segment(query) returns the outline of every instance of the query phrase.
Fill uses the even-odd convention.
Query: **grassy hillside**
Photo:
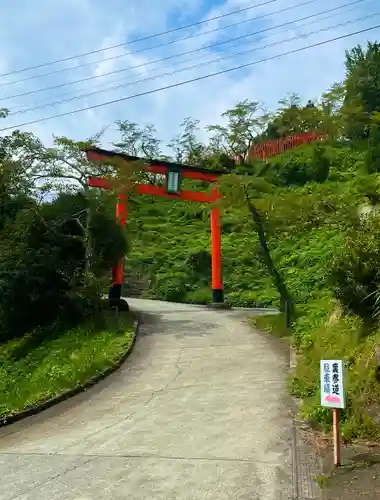
[[[0,421],[29,407],[37,405],[66,391],[84,385],[95,376],[106,372],[123,358],[133,339],[133,325],[135,318],[131,313],[123,312],[116,320],[114,312],[105,311],[102,316],[96,315],[88,321],[73,328],[55,328],[36,330],[23,337],[0,343]]]
[[[360,193],[361,178],[357,178],[358,164],[362,155],[337,148],[327,148],[327,153],[331,159],[330,179],[324,184],[310,183],[303,186],[286,187],[274,186],[271,193],[264,193],[257,203],[266,218],[266,224],[269,237],[268,241],[278,268],[286,275],[289,287],[299,302],[303,302],[318,289],[323,288],[323,269],[331,254],[341,240],[339,231],[335,229],[331,219],[340,220],[334,210],[342,210],[343,218],[349,202],[364,196]],[[211,263],[210,210],[209,206],[188,202],[163,200],[159,198],[138,197],[130,201],[128,227],[132,247],[125,266],[153,278],[147,296],[166,300],[203,303],[210,301]],[[253,228],[250,216],[243,207],[226,206],[222,214],[222,241],[224,285],[227,298],[233,305],[248,306],[263,306],[278,305],[278,295],[258,256],[258,240]],[[274,159],[269,178],[279,168],[285,165],[308,165],[312,162],[313,146],[306,146],[286,153]],[[323,203],[327,207],[319,207]]]
[[[379,437],[376,419],[372,416],[373,406],[380,401],[380,385],[375,381],[376,346],[380,336],[376,325],[368,327],[359,316],[346,314],[334,296],[334,284],[331,280],[330,266],[347,247],[347,237],[358,222],[358,209],[375,189],[376,175],[369,175],[363,172],[363,154],[346,148],[329,146],[324,151],[330,170],[327,182],[310,182],[303,185],[281,187],[281,177],[287,170],[301,185],[302,169],[312,168],[315,157],[313,146],[306,146],[288,152],[273,160],[267,176],[272,188],[255,201],[264,216],[269,245],[276,265],[285,278],[289,289],[296,302],[297,318],[293,325],[294,343],[300,355],[296,374],[292,383],[292,392],[303,400],[303,412],[305,417],[324,426],[330,426],[330,413],[319,406],[319,358],[344,358],[348,367],[348,407],[343,416],[343,434],[347,440],[357,436]],[[129,212],[129,232],[133,246],[127,258],[127,267],[149,276],[152,280],[147,296],[164,300],[203,303],[210,302],[210,252],[209,207],[195,204],[158,199],[136,198],[131,201]],[[258,240],[247,211],[242,207],[225,206],[223,216],[223,245],[224,283],[227,300],[235,306],[279,306],[278,294],[258,254]]]

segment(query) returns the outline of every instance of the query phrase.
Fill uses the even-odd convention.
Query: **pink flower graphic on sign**
[[[340,403],[340,397],[338,396],[329,395],[325,397],[325,401],[329,402],[330,403]]]

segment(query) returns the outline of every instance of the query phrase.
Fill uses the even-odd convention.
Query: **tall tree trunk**
[[[87,186],[85,189],[85,198],[87,203],[86,212],[84,231],[85,256],[84,257],[85,262],[84,263],[84,271],[85,277],[88,277],[91,269],[92,252],[92,248],[91,227],[90,229],[91,223],[91,205],[89,197],[89,190]]]
[[[5,222],[5,218],[6,206],[8,199],[7,184],[8,178],[7,180],[6,166],[0,163],[0,231],[4,228]],[[3,159],[0,151],[0,162]]]
[[[261,215],[251,200],[246,190],[245,191],[246,201],[254,222],[254,227],[259,238],[261,253],[262,251],[262,258],[273,281],[277,289],[280,296],[280,310],[285,313],[287,327],[291,326],[293,315],[293,302],[284,280],[278,271],[272,259],[267,242]]]
[[[4,228],[5,222],[5,214],[6,196],[6,192],[5,181],[3,180],[1,172],[0,173],[0,231]]]

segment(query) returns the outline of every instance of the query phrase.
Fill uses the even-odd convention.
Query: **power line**
[[[225,40],[213,43],[203,47],[161,58],[142,64],[119,69],[104,73],[100,75],[96,75],[73,81],[63,83],[40,89],[33,90],[0,98],[0,101],[8,100],[16,98],[39,93],[76,84],[94,80],[102,77],[148,66],[155,63],[170,60],[182,56],[198,52],[204,50],[217,47],[236,41],[271,31],[278,28],[291,25],[297,22],[305,20],[340,9],[343,6],[339,6],[328,10],[323,10],[315,14],[309,15],[290,21],[274,26]],[[356,0],[344,5],[348,6],[365,1],[363,0]]]
[[[176,83],[147,91],[105,102],[66,112],[46,117],[25,122],[12,126],[5,127],[0,129],[0,132],[2,132],[54,119],[79,113],[80,112],[96,109],[109,105],[156,93],[162,91],[167,90],[210,78],[242,69],[261,63],[304,51],[308,49],[324,45],[356,35],[371,31],[380,28],[380,24],[374,26],[353,32],[323,41],[286,52],[248,63],[205,75],[197,77],[181,82]]]
[[[268,0],[262,3],[253,5],[224,14],[186,25],[161,32],[136,39],[131,41],[110,46],[104,48],[82,53],[48,62],[43,63],[36,65],[22,68],[5,73],[1,73],[0,77],[2,77],[48,66],[75,59],[81,57],[83,57],[121,47],[144,41],[161,36],[173,33],[190,28],[225,18],[232,15],[241,13],[276,2],[278,0]]]
[[[12,106],[11,111],[12,115],[18,114],[19,109],[23,114],[27,110],[35,109],[39,109],[50,106],[51,101],[44,101],[38,100],[30,103],[20,104],[16,106]],[[63,99],[67,96],[72,96],[74,90],[70,90],[56,96],[56,99]],[[109,87],[103,90],[103,85],[95,91],[100,93],[104,91],[116,90],[125,85],[114,87]],[[313,19],[305,23],[294,25],[298,29],[316,22],[317,21]],[[319,23],[328,19],[334,18],[338,14],[325,16],[317,20]],[[125,78],[119,78],[107,82],[110,84],[122,82],[125,84]],[[178,62],[183,63],[190,61],[199,59],[199,56],[195,56]],[[353,8],[345,9],[345,13],[356,9],[359,5],[354,5]],[[68,99],[60,102],[67,102],[78,99],[76,94],[72,99]],[[136,79],[131,81],[126,86],[136,83]],[[75,92],[86,91],[86,88],[76,90]],[[277,35],[286,29],[279,32],[269,36]],[[153,79],[161,75],[153,75],[152,78]],[[93,95],[94,91],[89,94],[84,95]],[[169,65],[165,65],[162,67],[170,67]],[[235,43],[232,47],[239,45]],[[341,8],[345,6],[344,5],[339,7]],[[342,15],[339,12],[338,15]]]
[[[230,54],[214,59],[173,71],[137,80],[112,87],[78,95],[69,98],[51,102],[37,106],[10,113],[10,116],[13,116],[49,107],[54,107],[54,106],[96,95],[112,90],[116,90],[130,86],[168,76],[172,76],[178,73],[199,68],[203,66],[212,64],[251,53],[257,51],[272,47],[304,38],[334,29],[342,27],[361,21],[367,20],[380,15],[380,10],[378,12],[357,18],[349,20],[345,22],[322,28],[321,29],[275,42],[241,52]]]
[[[77,69],[81,69],[92,65],[126,57],[129,56],[139,54],[159,48],[164,47],[195,38],[227,29],[233,27],[240,26],[247,23],[268,17],[275,14],[280,13],[310,4],[310,3],[314,3],[318,0],[307,0],[306,2],[274,11],[258,16],[253,17],[206,31],[192,35],[189,35],[173,40],[137,50],[133,52],[129,52],[112,56],[94,61],[80,64],[79,65],[67,68],[63,68],[45,73],[30,76],[22,79],[9,82],[0,83],[0,87],[14,85],[28,81],[53,75],[59,74]],[[353,3],[363,2],[365,0],[357,0]]]

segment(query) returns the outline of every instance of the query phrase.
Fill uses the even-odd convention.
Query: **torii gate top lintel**
[[[223,170],[208,169],[198,166],[192,166],[163,160],[153,159],[148,159],[130,155],[114,151],[110,151],[99,148],[89,148],[85,150],[88,160],[93,161],[98,161],[106,163],[115,158],[119,158],[127,163],[133,163],[139,161],[144,162],[144,170],[154,173],[159,173],[164,174],[169,170],[181,170],[182,177],[199,180],[213,182],[217,180],[219,176],[227,174]]]
[[[122,160],[126,165],[141,161],[143,170],[156,174],[160,174],[166,177],[166,186],[142,183],[137,185],[136,190],[138,194],[156,196],[172,199],[179,199],[190,201],[204,203],[214,203],[219,197],[217,189],[213,189],[211,193],[203,191],[182,190],[180,186],[182,178],[189,179],[212,183],[217,181],[219,177],[226,173],[220,170],[213,170],[195,166],[191,166],[160,160],[147,159],[129,155],[113,151],[109,151],[98,148],[90,148],[85,150],[86,155],[88,160],[109,164],[116,159]],[[88,181],[88,186],[97,188],[108,189],[112,187],[109,180],[97,177],[91,177]]]

